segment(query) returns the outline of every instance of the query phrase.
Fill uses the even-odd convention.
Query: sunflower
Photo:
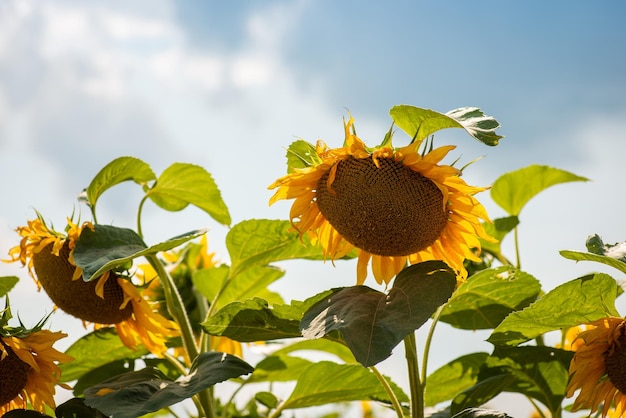
[[[576,391],[580,390],[573,406],[573,411],[581,409],[591,409],[591,415],[602,407],[602,417],[608,416],[612,418],[626,416],[626,322],[624,318],[608,317],[590,323],[590,329],[580,333],[577,338],[584,342],[577,347],[569,369],[570,378],[567,389],[567,397],[572,397]]]
[[[486,210],[473,196],[487,188],[468,186],[460,176],[462,171],[451,166],[438,164],[455,146],[443,146],[422,154],[418,153],[419,141],[400,148],[392,147],[390,135],[379,147],[370,149],[357,137],[351,117],[345,125],[345,138],[344,147],[331,149],[320,139],[316,145],[317,163],[304,168],[297,169],[272,183],[268,189],[278,189],[270,200],[270,205],[281,199],[295,199],[290,212],[291,222],[301,235],[308,232],[313,240],[321,244],[325,257],[332,259],[340,258],[356,248],[358,253],[357,272],[357,284],[365,282],[369,263],[377,283],[387,283],[407,265],[429,260],[442,260],[455,270],[460,281],[466,279],[467,271],[463,265],[464,260],[480,261],[475,251],[480,251],[481,245],[478,238],[493,241],[483,228],[480,220],[489,220]]]
[[[0,415],[14,409],[26,409],[29,402],[33,409],[44,412],[47,404],[48,407],[55,408],[54,396],[55,392],[55,385],[59,382],[61,371],[57,363],[65,363],[73,360],[73,358],[53,348],[53,344],[58,340],[68,336],[64,333],[38,329],[16,333],[6,332],[6,329],[0,329]]]
[[[28,268],[29,273],[40,289],[42,286],[56,306],[65,312],[82,320],[86,323],[93,323],[95,328],[114,325],[120,338],[125,345],[135,350],[141,343],[151,352],[155,354],[163,353],[167,348],[165,344],[166,340],[179,334],[175,323],[156,313],[137,288],[130,280],[110,271],[89,282],[83,282],[81,269],[76,266],[73,259],[73,251],[83,228],[93,228],[92,224],[87,222],[80,226],[68,219],[66,232],[60,233],[48,227],[38,215],[38,219],[28,221],[28,225],[16,228],[22,238],[20,244],[9,250],[10,261],[19,261]]]

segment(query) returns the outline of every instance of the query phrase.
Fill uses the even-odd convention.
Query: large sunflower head
[[[570,379],[567,389],[567,397],[572,397],[579,390],[578,395],[573,406],[574,411],[581,409],[590,409],[592,414],[601,408],[602,417],[623,417],[626,413],[626,322],[624,318],[608,317],[590,323],[590,329],[582,332],[577,337],[583,342],[577,347],[569,369]]]
[[[64,232],[58,232],[47,226],[39,215],[38,219],[28,221],[27,226],[18,227],[17,232],[22,238],[19,245],[9,249],[10,261],[19,261],[28,268],[30,274],[39,286],[43,288],[57,307],[65,312],[86,322],[93,323],[98,327],[114,325],[121,339],[128,347],[135,348],[141,343],[152,352],[158,354],[166,351],[165,340],[178,334],[176,324],[167,320],[153,310],[149,304],[142,296],[138,288],[127,278],[110,271],[96,279],[88,282],[82,281],[82,271],[74,263],[73,252],[78,238],[84,228],[93,228],[92,224],[87,222],[80,226],[69,220]]]
[[[66,336],[66,334],[41,329],[44,321],[29,331],[22,326],[17,328],[7,327],[8,310],[4,310],[0,328],[0,416],[12,409],[26,409],[28,404],[37,411],[44,412],[46,405],[54,409],[55,405],[54,397],[55,387],[59,382],[61,373],[58,363],[65,363],[71,361],[71,357],[53,348],[53,344],[58,340]]]
[[[420,153],[418,141],[402,148],[393,148],[390,133],[379,147],[368,148],[355,133],[352,117],[345,125],[344,147],[331,149],[321,140],[317,142],[315,163],[303,168],[297,169],[272,183],[268,188],[277,190],[270,200],[270,204],[282,199],[295,199],[289,215],[294,226],[301,234],[308,233],[322,245],[325,256],[333,259],[343,256],[355,248],[358,252],[357,283],[362,285],[367,275],[367,268],[370,263],[376,281],[388,283],[406,265],[434,259],[442,260],[457,271],[458,277],[462,280],[468,275],[463,263],[465,259],[480,261],[474,251],[481,248],[479,238],[493,240],[482,227],[481,220],[488,220],[486,210],[473,196],[486,188],[468,186],[461,177],[461,171],[451,166],[438,164],[455,146],[446,146]]]

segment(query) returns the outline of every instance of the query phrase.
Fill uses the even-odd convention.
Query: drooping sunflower
[[[37,411],[44,412],[46,405],[55,409],[55,387],[59,382],[62,373],[57,363],[69,363],[73,358],[53,348],[53,344],[58,340],[67,336],[66,334],[42,329],[38,326],[31,330],[19,329],[12,329],[2,326],[0,330],[0,416],[13,409],[26,409],[29,405]]]
[[[88,282],[82,281],[82,270],[75,265],[73,258],[73,251],[83,228],[93,228],[93,225],[87,222],[80,226],[69,220],[65,232],[61,233],[49,228],[39,215],[37,219],[28,221],[28,225],[16,228],[22,238],[20,244],[9,250],[10,261],[19,261],[28,268],[29,273],[39,286],[43,288],[57,307],[67,313],[80,319],[85,323],[93,323],[95,328],[114,325],[123,344],[134,349],[141,344],[154,354],[160,354],[167,350],[165,343],[167,339],[179,335],[177,325],[156,312],[142,295],[139,288],[128,279],[110,271],[96,279]]]
[[[612,418],[622,417],[626,415],[626,319],[616,317],[607,317],[588,324],[591,328],[580,333],[577,337],[584,343],[577,347],[569,369],[570,378],[567,389],[567,397],[572,397],[579,390],[572,409],[574,411],[581,409],[590,409],[592,414],[601,409],[603,418],[608,416]]]
[[[493,241],[481,225],[481,220],[489,220],[485,209],[473,195],[487,188],[470,186],[460,177],[462,171],[451,166],[439,164],[455,146],[443,146],[420,154],[418,141],[401,148],[393,148],[390,137],[380,147],[368,148],[356,134],[352,116],[345,125],[345,141],[343,147],[331,149],[321,140],[316,143],[317,164],[297,169],[272,183],[268,188],[277,190],[270,200],[270,205],[281,199],[295,199],[290,212],[291,223],[302,234],[309,233],[312,239],[320,243],[327,258],[334,259],[341,257],[356,248],[358,253],[357,272],[357,283],[362,284],[366,278],[369,263],[377,283],[387,283],[407,265],[429,260],[442,260],[455,270],[460,280],[464,280],[468,274],[463,264],[464,260],[480,261],[475,252],[482,248],[478,238]]]

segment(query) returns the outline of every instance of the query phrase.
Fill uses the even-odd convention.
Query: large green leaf
[[[289,221],[277,220],[246,220],[235,225],[229,232],[226,238],[226,244],[231,260],[231,277],[234,277],[246,269],[256,265],[265,265],[276,261],[300,258],[313,259],[323,259],[322,247],[312,245],[306,236],[301,237],[293,228]]]
[[[0,297],[4,296],[16,285],[19,280],[19,278],[15,276],[2,276],[4,277],[0,277]]]
[[[131,180],[140,185],[145,185],[149,182],[155,180],[156,176],[148,164],[136,158],[124,156],[126,157],[120,157],[112,161],[99,171],[85,190],[87,202],[91,207],[95,207],[97,201],[102,194],[108,189],[122,182]]]
[[[220,191],[210,173],[200,166],[184,163],[175,163],[163,171],[152,188],[148,189],[146,195],[161,208],[171,211],[179,211],[191,204],[206,212],[217,221],[224,225],[230,225],[231,219],[227,206],[222,199]]]
[[[564,329],[586,323],[608,316],[620,316],[614,305],[618,290],[618,286],[614,279],[604,273],[598,273],[585,276],[560,285],[523,310],[512,313],[501,322],[488,339],[492,344],[514,346],[539,336],[546,332],[560,329]]]
[[[258,297],[267,301],[271,304],[280,304],[284,303],[281,296],[277,293],[269,290],[267,287],[284,275],[284,271],[278,268],[270,266],[253,266],[234,277],[229,281],[216,302],[214,309],[220,309],[229,303],[236,301],[242,301],[249,298]],[[229,277],[229,267],[224,265],[212,268],[199,270],[194,273],[192,278],[195,288],[210,301],[213,301],[218,291]]]
[[[425,323],[438,308],[449,299],[456,285],[456,274],[442,261],[428,261],[405,268],[395,278],[393,288],[386,294],[364,286],[356,286],[339,289],[313,306],[305,313],[301,323],[302,335],[306,338],[320,338],[333,331],[339,331],[358,362],[367,367],[374,365],[390,356],[393,348],[408,335]]]
[[[86,389],[99,383],[124,373],[130,372],[134,370],[134,362],[129,362],[126,360],[116,360],[92,369],[87,372],[80,377],[73,386],[73,392],[74,396],[81,396]]]
[[[94,230],[87,228],[83,229],[74,249],[74,260],[77,266],[83,270],[83,280],[88,281],[101,275],[106,271],[129,267],[133,259],[147,255],[169,250],[205,234],[206,230],[196,230],[177,236],[158,244],[148,247],[137,233],[130,229],[104,225],[94,225]]]
[[[216,313],[201,324],[209,335],[226,336],[236,341],[249,342],[300,337],[299,323],[305,311],[317,301],[327,296],[327,291],[302,302],[293,300],[290,305],[277,304],[273,305],[262,299],[256,298],[230,303]]]
[[[451,418],[512,418],[511,416],[505,413],[500,411],[487,409],[477,408],[468,408],[456,414]]]
[[[566,182],[579,181],[588,181],[588,179],[557,168],[541,165],[533,165],[501,175],[493,184],[490,192],[493,200],[511,215],[519,215],[522,209],[530,199],[542,191],[552,186]]]
[[[480,379],[476,384],[457,395],[453,400],[451,404],[451,414],[455,415],[466,409],[483,405],[507,389],[515,381],[515,377],[508,373],[502,372],[503,373]]]
[[[71,345],[65,353],[75,358],[73,362],[64,363],[59,365],[62,371],[61,382],[69,382],[78,379],[86,373],[92,370],[114,361],[119,360],[136,359],[148,353],[144,348],[133,350],[124,345],[119,338],[114,328],[101,328],[82,337]]]
[[[626,273],[626,263],[618,259],[604,255],[566,250],[562,250],[558,253],[565,258],[577,261],[592,261],[601,263],[615,268],[624,273]]]
[[[83,398],[73,398],[57,406],[55,410],[55,414],[56,418],[107,418],[101,412],[86,405]],[[7,416],[8,415],[4,415],[3,418]]]
[[[116,418],[132,418],[156,411],[184,400],[220,382],[253,372],[253,367],[237,357],[225,353],[213,352],[203,352],[195,359],[188,375],[174,381],[170,380],[160,370],[153,368],[147,368],[140,371],[129,372],[107,380],[84,391],[86,404]]]
[[[458,328],[471,330],[495,328],[511,312],[524,308],[534,301],[541,291],[541,286],[538,280],[528,274],[509,266],[502,266],[481,271],[472,276],[458,288],[444,308],[441,315],[440,320]]]
[[[494,146],[498,144],[499,140],[502,136],[496,134],[495,130],[501,126],[493,117],[485,115],[480,109],[473,107],[466,107],[455,109],[444,114],[428,109],[405,105],[398,105],[391,108],[390,114],[395,124],[417,141],[421,141],[437,131],[446,128],[463,128],[473,137],[487,145]]]
[[[278,382],[295,381],[299,379],[301,374],[312,364],[312,361],[297,357],[285,355],[271,355],[266,357],[256,364],[254,372],[246,381],[246,383],[273,382]]]
[[[321,361],[312,364],[306,369],[301,374],[292,393],[283,405],[284,409],[291,409],[322,405],[331,403],[361,400],[380,400],[389,402],[389,397],[380,382],[371,371],[358,365],[339,364],[327,361]],[[389,382],[400,402],[408,401],[407,396],[395,384]]]
[[[462,356],[446,364],[427,377],[425,392],[425,406],[433,406],[439,403],[453,398],[462,391],[472,387],[477,381],[478,374],[481,366],[483,365],[489,354],[480,352]]]
[[[302,350],[309,350],[322,351],[326,353],[334,355],[346,363],[357,363],[352,353],[348,347],[339,342],[327,339],[316,339],[314,340],[303,340],[295,342],[273,352],[274,355],[281,355],[296,352]]]

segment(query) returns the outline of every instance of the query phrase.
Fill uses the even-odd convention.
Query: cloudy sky
[[[395,104],[408,104],[444,112],[458,107],[477,106],[500,122],[501,145],[491,148],[454,129],[436,135],[437,144],[458,144],[455,156],[466,162],[485,156],[464,173],[469,184],[488,185],[505,172],[537,163],[554,166],[590,178],[591,182],[560,185],[539,195],[522,211],[520,228],[522,265],[548,289],[600,267],[563,260],[557,253],[562,249],[583,250],[586,237],[595,232],[611,243],[626,240],[621,180],[626,137],[626,3],[617,1],[595,2],[438,2],[274,1],[209,2],[161,0],[139,1],[72,1],[1,0],[0,5],[0,174],[3,196],[0,212],[0,252],[5,254],[18,240],[13,230],[39,211],[50,221],[61,226],[74,209],[88,215],[75,198],[102,166],[120,155],[136,156],[151,165],[157,174],[175,161],[202,165],[215,177],[235,223],[250,218],[287,219],[289,204],[282,202],[268,208],[269,184],[285,172],[285,148],[298,137],[313,142],[321,137],[331,146],[342,145],[342,118],[351,112],[361,138],[371,145],[379,143],[391,122],[387,111]],[[322,266],[291,262],[283,264],[288,273],[277,288],[288,299],[301,299],[333,286],[354,284],[354,265]],[[228,230],[194,208],[172,215],[153,207],[146,209],[146,236],[155,241],[208,225],[210,243],[224,261],[227,257],[222,240]],[[130,183],[105,194],[98,214],[101,222],[132,227],[141,192]],[[25,322],[38,320],[52,309],[43,295],[38,295],[24,271],[12,265],[0,265],[0,275],[16,274],[23,278],[11,301]],[[444,331],[433,368],[463,353],[455,342],[461,338],[488,352],[485,335]],[[76,327],[71,318],[58,313],[51,321],[55,327]],[[505,215],[486,194],[480,197],[494,218]],[[397,144],[407,139],[398,134]]]

